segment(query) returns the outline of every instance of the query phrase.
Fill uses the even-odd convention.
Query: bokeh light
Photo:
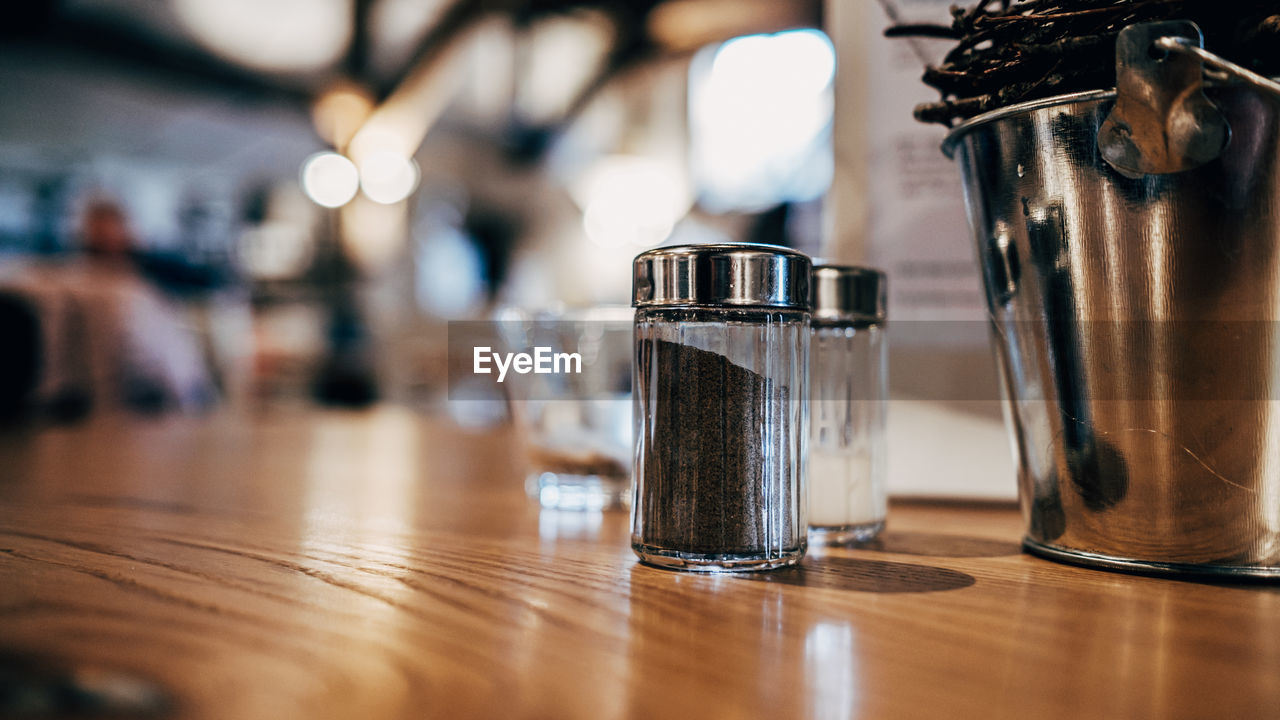
[[[589,240],[603,247],[648,247],[660,243],[670,235],[674,226],[689,210],[691,198],[683,172],[654,158],[630,155],[615,155],[603,158],[590,168],[571,188],[574,199],[584,211],[584,227]]]
[[[307,71],[325,67],[335,62],[348,45],[352,33],[350,0],[173,0],[173,10],[187,31],[210,50],[230,60],[255,68],[273,71]]]
[[[827,190],[833,170],[829,134],[834,105],[832,87],[835,68],[834,48],[825,34],[816,30],[797,30],[768,35],[754,35],[735,39],[699,54],[690,70],[690,131],[692,172],[704,206],[713,211],[758,210],[781,202],[814,200]]]
[[[319,135],[330,144],[340,149],[346,146],[373,110],[373,100],[367,91],[354,85],[341,85],[332,88],[324,93],[313,106],[312,111],[313,122]]]
[[[354,197],[359,187],[359,174],[354,164],[344,156],[333,152],[323,152],[312,155],[304,162],[301,173],[301,183],[303,190],[310,199],[321,206],[333,208],[342,206]]]
[[[359,178],[360,188],[369,199],[382,204],[393,204],[404,200],[416,189],[419,178],[419,171],[415,162],[410,158],[391,150],[383,150],[366,154],[359,163]]]

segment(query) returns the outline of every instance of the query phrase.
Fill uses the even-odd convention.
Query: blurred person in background
[[[84,250],[90,259],[104,267],[126,270],[131,264],[135,243],[123,210],[118,204],[109,200],[98,199],[90,202],[86,207],[82,219],[81,236]]]
[[[22,263],[0,277],[0,335],[6,348],[6,362],[18,370],[0,381],[0,411],[10,418],[43,415],[57,421],[75,421],[95,411],[157,414],[169,411],[197,411],[211,406],[217,394],[197,335],[184,321],[183,313],[148,276],[157,272],[138,251],[124,210],[114,202],[97,198],[85,207],[80,226],[84,256],[70,259]]]

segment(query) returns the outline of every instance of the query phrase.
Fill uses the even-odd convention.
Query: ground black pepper
[[[642,543],[653,547],[705,554],[759,553],[797,537],[795,515],[789,507],[795,479],[788,470],[792,462],[787,444],[767,441],[787,418],[790,389],[731,361],[723,355],[671,341],[643,339],[637,345],[638,388],[642,402],[654,404],[645,414],[653,424],[643,431],[650,446],[641,470]]]

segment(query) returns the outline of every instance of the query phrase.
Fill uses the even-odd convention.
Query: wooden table
[[[395,409],[361,414],[305,414],[95,425],[4,436],[0,443],[0,701],[5,677],[64,698],[70,685],[84,704],[192,718],[466,717],[555,718],[863,717],[868,718],[1280,718],[1280,587],[1219,586],[1135,577],[1058,565],[1019,554],[1019,518],[1012,508],[897,504],[878,548],[811,554],[801,569],[742,576],[695,576],[638,566],[628,547],[627,516],[540,511],[525,498],[506,435],[469,433]]]

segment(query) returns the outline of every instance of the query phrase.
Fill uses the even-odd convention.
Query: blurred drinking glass
[[[532,369],[519,373],[515,354],[503,386],[511,399],[513,413],[527,467],[526,492],[545,507],[567,510],[595,510],[621,508],[630,502],[632,421],[630,380],[632,309],[624,306],[599,306],[591,308],[529,311],[509,308],[499,313],[499,329],[508,353],[529,355]]]

